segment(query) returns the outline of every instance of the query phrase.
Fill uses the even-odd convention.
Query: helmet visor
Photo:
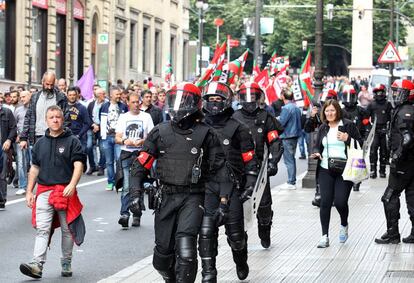
[[[254,102],[259,103],[262,95],[262,93],[260,90],[253,88],[246,88],[244,89],[243,89],[238,92],[239,96],[239,100],[241,103],[246,102]]]
[[[357,96],[356,94],[352,94],[348,92],[344,92],[346,93],[343,93],[342,100],[343,103],[354,104],[358,103],[357,102]]]
[[[195,108],[199,108],[201,106],[200,102],[201,102],[199,95],[194,94],[194,93],[183,90],[171,89],[173,90],[168,91],[166,95],[166,104],[169,111],[188,110]]]

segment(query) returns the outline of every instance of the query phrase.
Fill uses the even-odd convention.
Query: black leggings
[[[322,235],[328,235],[331,212],[333,202],[340,216],[341,220],[341,226],[348,226],[348,216],[349,212],[348,201],[352,187],[353,183],[349,181],[344,181],[341,175],[332,173],[328,170],[321,167],[319,167],[318,178],[320,189],[321,202],[320,205],[320,217],[322,229]]]

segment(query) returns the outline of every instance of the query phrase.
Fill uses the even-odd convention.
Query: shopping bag
[[[367,166],[367,164],[365,160],[364,151],[360,146],[358,142],[354,142],[352,139],[350,145],[348,148],[348,153],[347,162],[344,171],[342,175],[343,179],[347,181],[350,181],[356,184],[361,182],[369,178],[369,172]]]

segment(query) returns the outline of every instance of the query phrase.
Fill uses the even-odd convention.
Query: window
[[[136,26],[137,26],[135,22],[131,22],[130,27],[130,63],[129,67],[132,69],[134,69],[136,68],[137,56],[137,51],[136,32]]]
[[[155,35],[155,53],[154,51],[155,58],[154,63],[155,61],[155,74],[160,75],[161,75],[162,69],[161,63],[162,59],[161,42],[161,32],[160,30],[156,30]]]
[[[172,71],[175,75],[176,71],[176,54],[177,48],[176,37],[175,35],[171,35],[170,40],[170,47],[171,65]]]
[[[56,74],[57,78],[65,78],[65,63],[66,45],[65,41],[66,37],[66,16],[58,14],[56,20],[57,20],[56,27],[56,52],[55,50],[56,56]]]
[[[32,8],[33,18],[33,26],[32,49],[32,56],[33,60],[31,74],[32,81],[40,83],[43,74],[47,68],[47,18],[47,10],[36,8]]]
[[[183,46],[183,57],[182,55],[183,61],[183,68],[182,66],[183,74],[183,80],[188,80],[188,68],[189,70],[188,63],[189,65],[188,58],[188,47],[189,43],[188,40],[185,40]]]
[[[150,47],[149,28],[148,26],[144,26],[143,31],[143,51],[142,49],[143,55],[143,71],[149,73],[150,65],[149,54],[150,56]]]
[[[15,7],[16,5],[14,0],[7,1],[3,0],[0,0],[0,65],[0,79],[6,79],[15,80],[15,66],[16,32],[16,16]],[[3,39],[7,38],[7,40]]]
[[[96,60],[97,56],[97,39],[98,29],[97,31],[98,23],[98,15],[95,13],[93,17],[92,26],[92,31],[91,50],[91,62],[93,66],[95,73],[97,73],[97,64]]]

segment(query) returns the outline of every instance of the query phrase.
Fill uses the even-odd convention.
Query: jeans
[[[131,158],[127,158],[121,161],[121,163],[124,177],[123,180],[123,189],[121,195],[121,207],[120,214],[123,215],[130,215],[129,210],[130,200],[129,187],[130,189],[129,182],[129,170],[132,163],[132,159]]]
[[[99,159],[98,164],[101,169],[105,168],[105,162],[106,164],[105,156],[102,143],[102,140],[97,138],[98,135],[92,132],[90,129],[87,133],[87,141],[86,152],[88,157],[89,163],[90,168],[96,168],[96,165],[98,156],[97,147],[94,143],[94,138],[96,141],[96,143],[98,143],[100,155],[99,153]]]
[[[62,260],[71,261],[74,242],[66,221],[66,211],[55,211],[53,207],[49,203],[48,199],[51,191],[46,191],[38,196],[36,200],[36,234],[33,258],[33,261],[42,264],[44,264],[46,260],[46,256],[54,213],[58,215],[61,228],[62,238],[62,242],[61,246],[62,252]]]
[[[28,177],[28,171],[27,171],[30,165],[31,156],[31,152],[30,149],[24,149],[22,150],[19,145],[18,143],[16,147],[17,158],[18,178],[19,189],[23,189],[26,190]]]
[[[287,139],[282,139],[283,143],[284,150],[283,155],[284,162],[286,166],[288,174],[288,179],[287,183],[290,184],[295,185],[296,183],[296,162],[295,157],[296,149],[298,141],[298,138],[291,138]]]
[[[105,156],[106,161],[107,173],[108,184],[114,184],[115,182],[115,161],[116,163],[120,156],[120,145],[116,144],[115,143],[115,136],[107,136],[106,140],[102,140],[103,149]]]
[[[305,156],[307,155],[305,151],[305,142],[306,144],[307,153],[309,154],[309,134],[302,130],[302,133],[298,140],[299,148],[301,156]]]

